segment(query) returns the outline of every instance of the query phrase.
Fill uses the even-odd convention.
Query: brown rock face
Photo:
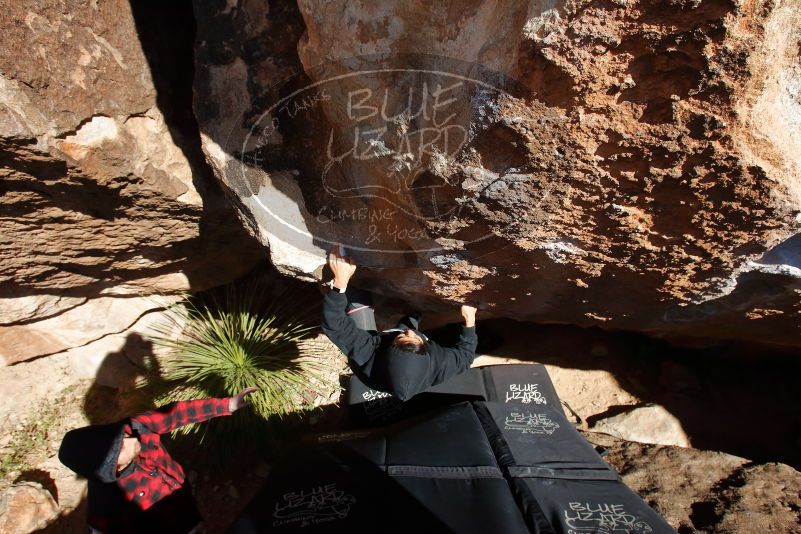
[[[429,308],[464,299],[484,303],[488,315],[633,329],[677,335],[748,338],[797,345],[799,329],[799,224],[801,153],[801,68],[798,63],[801,8],[796,2],[701,0],[467,2],[299,2],[299,9],[252,0],[218,8],[196,1],[197,28],[195,106],[206,154],[218,178],[238,197],[240,209],[280,270],[308,279],[319,277],[325,249],[342,242],[362,266],[360,284]]]
[[[782,463],[754,464],[740,457],[718,452],[650,445],[619,440],[600,434],[588,433],[587,438],[593,443],[605,447],[610,453],[604,458],[622,477],[623,481],[659,512],[679,532],[707,532],[716,534],[770,532],[797,532],[801,527],[801,516],[799,512],[799,491],[801,487],[801,473]]]
[[[60,351],[126,329],[149,307],[138,301],[111,303],[110,296],[130,296],[198,289],[224,283],[245,272],[258,260],[260,247],[246,233],[220,191],[200,151],[199,136],[191,108],[193,22],[191,4],[180,1],[159,9],[125,1],[99,2],[22,2],[6,5],[0,19],[3,37],[0,47],[0,266],[0,361],[15,361]],[[85,319],[57,321],[68,312],[84,317],[94,315],[92,328],[80,328]],[[42,317],[51,321],[47,329],[28,325]],[[60,335],[72,329],[73,339]],[[100,309],[115,311],[107,317]]]

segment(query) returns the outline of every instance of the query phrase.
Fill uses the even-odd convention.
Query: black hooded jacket
[[[398,332],[384,333],[360,330],[346,314],[347,295],[330,290],[324,298],[322,330],[328,337],[348,358],[351,369],[369,387],[392,394],[403,401],[468,369],[474,358],[477,342],[475,327],[463,327],[458,343],[453,347],[443,347],[429,339],[426,344],[426,354],[418,354],[393,347],[392,343]]]

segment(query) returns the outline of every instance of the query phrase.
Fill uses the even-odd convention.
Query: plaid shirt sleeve
[[[230,415],[229,404],[230,398],[213,398],[174,402],[136,416],[132,420],[137,421],[151,431],[159,434],[171,431],[188,424],[203,422],[214,417]]]

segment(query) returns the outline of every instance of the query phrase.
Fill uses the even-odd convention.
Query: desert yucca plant
[[[166,320],[155,325],[150,338],[162,354],[153,359],[153,373],[143,384],[161,392],[156,400],[160,403],[200,398],[231,396],[249,387],[259,388],[250,398],[252,406],[230,417],[217,418],[201,424],[186,426],[176,432],[205,445],[219,445],[263,439],[270,431],[267,421],[311,409],[317,397],[330,395],[338,389],[337,372],[324,358],[331,345],[318,339],[317,323],[297,296],[287,291],[277,291],[263,284],[253,283],[245,285],[233,285],[204,296],[188,297],[167,309]]]

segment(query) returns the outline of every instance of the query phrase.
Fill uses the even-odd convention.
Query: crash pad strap
[[[517,478],[544,478],[568,480],[601,480],[618,482],[619,478],[617,474],[611,470],[578,468],[570,469],[555,469],[544,467],[525,466],[525,467],[512,466],[508,468],[509,476]]]
[[[474,368],[476,372],[480,372],[483,383],[483,389],[486,395],[484,400],[497,399],[497,391],[496,386],[491,373],[487,366],[483,367]]]
[[[503,474],[499,468],[491,466],[468,466],[438,467],[406,465],[397,465],[393,466],[387,466],[386,472],[390,475],[397,476],[415,476],[429,478],[468,479],[489,478],[504,479]]]

